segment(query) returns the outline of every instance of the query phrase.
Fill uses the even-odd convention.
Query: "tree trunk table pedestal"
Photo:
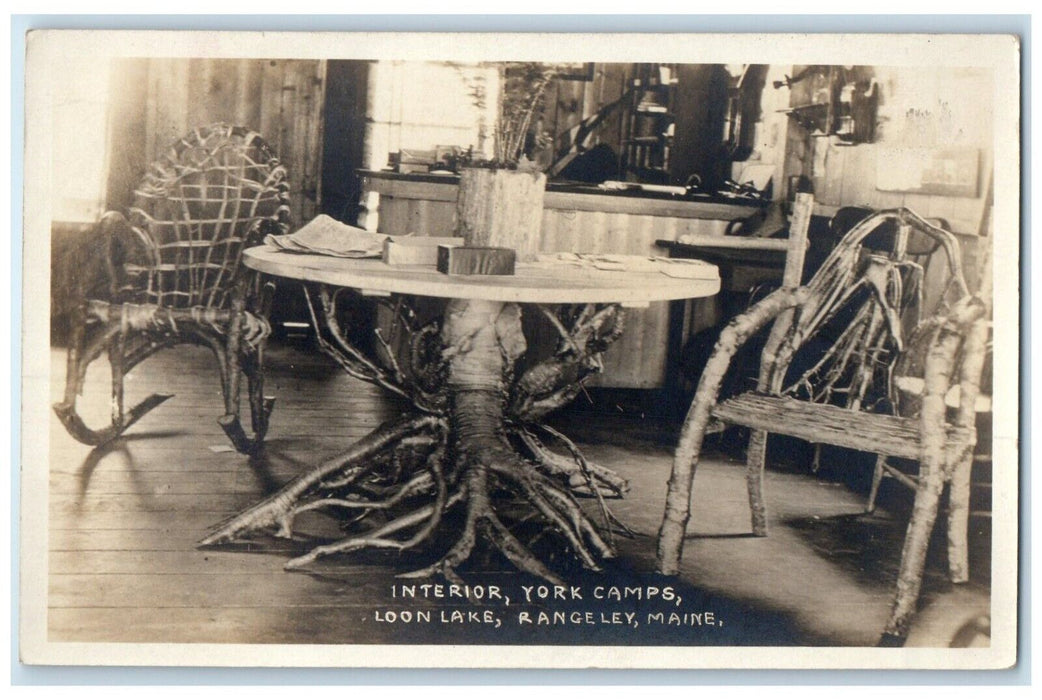
[[[621,496],[628,486],[613,471],[587,461],[573,442],[540,420],[548,413],[574,399],[584,378],[600,370],[600,355],[623,331],[624,307],[714,295],[719,289],[719,275],[711,264],[680,278],[645,267],[636,271],[595,269],[558,263],[519,263],[513,276],[456,276],[441,274],[431,266],[391,266],[377,260],[294,254],[259,246],[244,252],[244,264],[260,273],[304,282],[320,347],[353,376],[378,385],[413,404],[414,412],[383,425],[345,450],[224,524],[201,542],[205,547],[273,530],[280,536],[292,536],[294,517],[314,509],[336,514],[344,521],[345,537],[287,562],[287,568],[302,568],[324,555],[369,549],[418,550],[451,541],[432,554],[433,564],[404,576],[440,576],[459,582],[457,571],[483,540],[522,571],[559,584],[561,578],[530,546],[549,534],[585,568],[598,571],[601,560],[614,556],[611,534],[616,524],[605,504],[604,496]],[[384,359],[380,363],[352,345],[338,321],[337,302],[345,290],[353,290],[386,305],[407,331],[402,348],[393,348],[378,329],[375,334]],[[546,360],[518,362],[528,348],[522,327],[522,308],[542,315],[559,334],[555,351]],[[447,300],[443,317],[422,324],[407,302],[415,297]],[[576,499],[576,492],[596,499],[601,518],[588,517]],[[548,448],[543,442],[559,444],[568,456]]]

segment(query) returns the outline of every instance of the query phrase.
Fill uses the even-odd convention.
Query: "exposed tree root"
[[[545,528],[562,539],[585,569],[599,570],[598,558],[612,558],[614,553],[568,491],[520,459],[506,441],[502,428],[502,398],[498,391],[488,389],[469,389],[455,392],[452,409],[451,428],[457,462],[464,476],[467,506],[463,530],[456,542],[439,561],[407,576],[420,577],[441,574],[451,579],[457,576],[456,569],[470,557],[477,543],[482,540],[491,545],[522,571],[552,582],[560,582],[559,578],[525,546],[511,530],[498,508],[499,499],[491,498],[491,492],[506,491],[515,495],[541,516]]]
[[[603,497],[621,497],[629,483],[606,468],[588,462],[573,441],[549,427],[527,422],[568,399],[582,377],[599,368],[598,354],[621,332],[621,316],[614,307],[588,307],[564,311],[556,324],[563,336],[556,355],[530,369],[516,391],[508,392],[513,365],[526,348],[517,305],[488,302],[451,302],[440,330],[441,353],[433,356],[431,327],[420,328],[423,341],[411,348],[408,371],[396,362],[385,371],[352,347],[336,322],[335,297],[324,290],[317,295],[324,313],[311,312],[316,323],[322,318],[333,343],[323,340],[321,346],[352,374],[413,400],[420,415],[385,424],[350,448],[219,527],[200,544],[213,545],[268,530],[281,537],[293,537],[295,517],[315,510],[337,516],[347,535],[287,562],[286,569],[303,569],[325,556],[369,549],[401,552],[453,538],[435,562],[404,577],[440,576],[459,583],[459,569],[480,550],[498,552],[521,571],[557,584],[563,581],[532,549],[532,543],[550,537],[584,568],[599,571],[601,561],[615,556],[611,533],[620,523],[608,510]],[[592,522],[572,493],[584,493],[597,499],[602,525]],[[537,432],[564,445],[571,458],[552,452],[536,437]],[[423,364],[433,365],[426,375]]]
[[[613,471],[600,465],[588,461],[576,445],[568,438],[559,432],[545,425],[537,426],[522,426],[512,431],[532,456],[548,474],[564,477],[575,492],[585,495],[598,495],[617,498],[621,498],[630,488],[628,481]],[[571,454],[571,458],[565,457],[547,448],[534,434],[532,428],[537,428],[551,435],[565,446]]]
[[[240,536],[272,527],[278,527],[277,536],[291,537],[293,518],[307,504],[300,501],[306,497],[327,479],[338,475],[343,486],[348,486],[370,472],[377,463],[373,458],[380,453],[394,446],[405,437],[424,430],[431,431],[440,426],[442,420],[431,416],[418,416],[399,420],[381,427],[353,445],[350,449],[283,487],[275,494],[228,521],[199,543],[204,546],[230,541]]]

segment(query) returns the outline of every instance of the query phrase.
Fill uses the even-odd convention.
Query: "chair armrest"
[[[737,351],[757,332],[784,312],[798,305],[806,296],[805,288],[779,288],[741,314],[732,319],[723,330],[703,371],[690,409],[685,420],[680,440],[682,446],[694,432],[702,433],[708,423],[711,411],[717,401],[721,384]]]
[[[693,401],[683,424],[671,472],[658,548],[660,572],[667,574],[676,574],[686,525],[690,512],[690,496],[695,462],[701,449],[713,408],[716,406],[721,382],[735,354],[748,339],[769,322],[805,299],[807,292],[805,288],[784,287],[775,291],[732,320],[724,329],[704,370]]]
[[[944,250],[952,281],[960,298],[969,294],[963,270],[959,243],[953,234],[949,231],[920,216],[910,209],[905,208],[900,210],[901,218],[915,229],[937,241]],[[941,223],[947,223],[941,218]]]
[[[109,283],[110,299],[115,300],[127,289],[129,281],[126,272],[127,264],[143,267],[152,267],[159,264],[158,253],[154,241],[143,231],[131,224],[122,213],[111,211],[104,214],[99,221],[93,233],[104,252],[104,261]]]

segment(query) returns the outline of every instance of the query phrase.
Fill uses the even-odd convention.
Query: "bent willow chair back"
[[[261,136],[242,127],[216,124],[198,128],[177,142],[151,166],[137,190],[127,216],[114,212],[105,213],[93,233],[93,244],[102,250],[108,279],[107,299],[81,297],[71,322],[65,395],[54,409],[71,436],[88,445],[99,445],[110,441],[171,395],[153,394],[129,410],[124,409],[124,376],[135,366],[160,350],[184,342],[210,347],[217,360],[226,413],[218,420],[238,450],[249,453],[263,440],[273,399],[263,397],[262,378],[263,343],[271,331],[265,316],[272,288],[257,289],[256,277],[240,266],[242,249],[260,243],[267,234],[285,234],[289,224],[288,189],[285,170]],[[82,392],[88,365],[107,350],[112,376],[112,412],[109,426],[92,430],[77,413],[76,400]],[[247,374],[254,437],[248,437],[239,420],[240,376]]]
[[[952,580],[965,582],[969,470],[976,438],[974,418],[987,336],[985,303],[969,293],[962,272],[957,238],[906,209],[875,212],[856,225],[843,238],[806,286],[781,288],[731,321],[724,330],[704,371],[682,431],[672,471],[658,547],[660,571],[677,574],[690,508],[691,487],[705,434],[712,421],[752,428],[746,473],[753,534],[767,535],[767,516],[763,493],[763,476],[767,433],[779,433],[808,441],[920,462],[915,501],[905,540],[893,608],[880,644],[901,644],[906,637],[920,589],[928,540],[937,515],[939,497],[946,482],[952,483],[949,517],[949,564]],[[719,402],[719,387],[734,355],[746,340],[774,322],[763,352],[756,389]],[[937,247],[948,268],[932,313],[921,318],[923,268],[914,252]],[[906,375],[910,367],[919,367],[921,393],[913,402],[899,396],[894,370]],[[958,408],[950,421],[945,399],[954,384],[961,388]]]

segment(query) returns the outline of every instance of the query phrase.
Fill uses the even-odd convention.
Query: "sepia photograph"
[[[358,667],[1002,669],[1017,663],[1019,431],[1020,44],[1011,35],[668,34],[394,34],[36,30],[26,36],[20,658],[26,664]]]

